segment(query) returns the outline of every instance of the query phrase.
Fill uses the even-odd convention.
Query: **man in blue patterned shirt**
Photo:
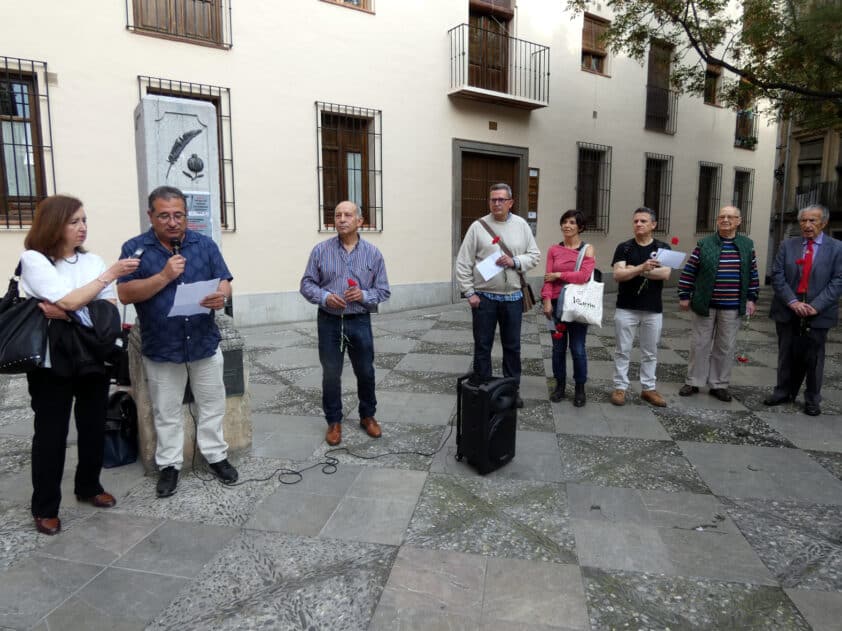
[[[320,362],[323,370],[322,391],[322,404],[328,426],[325,439],[333,447],[341,442],[342,421],[341,376],[346,347],[357,379],[360,425],[373,439],[381,436],[381,429],[374,417],[376,408],[373,334],[369,314],[377,311],[379,303],[386,301],[391,295],[383,258],[377,247],[361,238],[358,232],[364,221],[359,207],[351,201],[343,201],[335,207],[335,225],[337,236],[317,244],[312,250],[300,286],[300,293],[311,303],[319,306],[317,318]]]
[[[168,497],[175,493],[183,457],[184,442],[182,404],[188,377],[198,413],[196,433],[198,447],[213,471],[225,484],[237,482],[238,472],[227,460],[228,446],[223,437],[223,420],[226,408],[222,353],[219,347],[220,335],[212,310],[223,308],[230,297],[232,277],[215,241],[201,234],[187,229],[186,199],[178,188],[163,186],[152,190],[147,208],[152,229],[122,244],[121,258],[139,256],[141,261],[137,271],[118,280],[118,296],[123,304],[134,304],[140,324],[143,360],[153,409],[157,439],[156,462],[161,471],[156,489],[157,497]],[[178,284],[219,279],[218,288],[199,303],[209,312],[188,316],[169,316]]]

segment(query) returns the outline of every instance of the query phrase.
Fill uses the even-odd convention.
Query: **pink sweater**
[[[541,291],[541,299],[554,299],[558,298],[565,284],[584,284],[589,280],[595,267],[595,258],[588,256],[584,257],[579,271],[574,271],[579,251],[564,247],[560,245],[554,245],[549,248],[547,255],[546,272],[561,272],[561,278],[556,281],[545,282]]]

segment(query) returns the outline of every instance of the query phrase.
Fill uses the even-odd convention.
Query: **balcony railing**
[[[676,116],[678,93],[674,90],[653,86],[647,86],[645,129],[670,134],[675,134],[677,127],[677,120]]]
[[[526,109],[535,109],[549,105],[549,71],[550,51],[549,47],[518,39],[502,33],[461,24],[448,31],[450,43],[450,95],[503,104]]]
[[[757,133],[758,126],[757,123],[758,118],[752,110],[739,110],[737,114],[734,145],[736,147],[747,149],[754,150],[758,142]]]
[[[842,187],[839,187],[839,181],[828,181],[805,187],[800,186],[796,188],[796,198],[795,203],[798,210],[814,204],[819,204],[827,207],[833,216],[842,214]]]

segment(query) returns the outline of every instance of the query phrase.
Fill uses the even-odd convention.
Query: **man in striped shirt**
[[[300,287],[300,292],[309,302],[319,306],[317,319],[319,356],[323,371],[322,391],[322,403],[327,423],[326,442],[333,447],[341,442],[343,412],[341,394],[341,375],[346,347],[357,379],[360,425],[373,439],[381,436],[381,429],[374,417],[376,408],[373,334],[369,314],[391,296],[383,258],[377,247],[361,238],[358,232],[364,221],[360,209],[353,201],[343,201],[335,207],[335,225],[337,236],[317,244],[312,250]]]
[[[759,280],[755,253],[752,239],[736,233],[741,221],[740,210],[732,205],[721,208],[717,220],[717,233],[700,240],[688,260],[680,277],[678,290],[681,311],[692,310],[691,316],[692,332],[688,370],[685,384],[679,391],[679,396],[689,396],[698,392],[700,387],[709,386],[711,395],[726,403],[732,399],[728,389],[733,361],[740,316],[754,314],[759,291]]]

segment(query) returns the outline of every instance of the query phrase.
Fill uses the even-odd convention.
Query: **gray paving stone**
[[[809,623],[814,631],[838,631],[842,614],[842,593],[794,589],[785,589],[786,593]]]
[[[704,444],[680,442],[680,448],[715,494],[735,498],[745,498],[800,499],[817,503],[842,504],[842,484],[800,450],[750,446]]]
[[[467,372],[471,364],[472,358],[468,356],[460,355],[437,355],[414,353],[406,356],[396,365],[396,370],[404,371],[427,372],[435,372],[462,375]]]
[[[822,415],[815,417],[809,417],[784,413],[766,412],[755,413],[768,424],[790,440],[799,448],[822,451],[842,452],[842,424],[839,417],[828,415]]]

